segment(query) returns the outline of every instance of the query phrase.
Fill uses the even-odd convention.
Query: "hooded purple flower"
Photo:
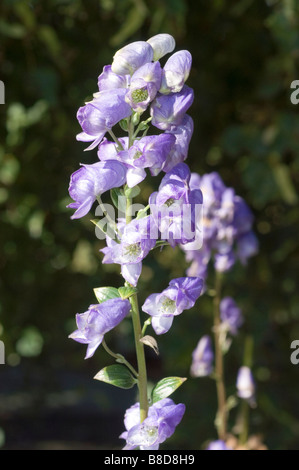
[[[173,126],[166,132],[174,136],[175,140],[174,146],[169,155],[163,169],[164,172],[167,173],[173,169],[176,165],[182,162],[187,158],[190,141],[194,130],[194,126],[193,119],[189,115],[185,115],[182,122],[179,126]]]
[[[210,443],[206,450],[213,450],[211,451],[220,450],[233,450],[227,446],[225,442],[221,440],[217,440]]]
[[[173,247],[179,244],[183,244],[195,242],[197,246],[201,246],[201,239],[200,224],[202,204],[202,194],[200,190],[190,190],[189,184],[191,172],[188,166],[184,163],[180,163],[165,175],[160,184],[158,192],[153,193],[149,199],[151,213],[161,234],[161,239],[168,240]]]
[[[240,309],[235,302],[231,297],[226,297],[221,300],[220,305],[220,314],[222,323],[225,327],[231,334],[236,335],[239,329],[243,323],[243,319],[242,314]]]
[[[153,59],[154,53],[153,49],[149,43],[142,41],[138,41],[129,44],[117,51],[114,56],[112,66],[112,71],[117,74],[122,75],[132,75],[139,68],[145,64],[151,62]]]
[[[191,68],[192,62],[192,57],[189,51],[183,50],[175,53],[169,58],[165,65],[163,69],[163,75],[161,88],[160,93],[166,94],[173,93],[177,93],[181,91],[185,83],[189,76]]]
[[[207,376],[211,374],[213,370],[213,366],[214,354],[212,347],[212,342],[210,336],[206,335],[201,338],[192,354],[192,362],[190,372],[191,376],[196,377],[200,377]]]
[[[126,165],[127,169],[127,185],[131,188],[138,184],[146,178],[146,173],[145,169],[148,168],[153,176],[157,176],[162,169],[164,172],[164,166],[169,155],[175,143],[175,138],[173,134],[163,134],[151,136],[147,136],[135,141],[133,145],[128,150],[128,138],[123,138],[119,139],[124,149],[119,152],[114,142],[109,142],[105,137],[99,147],[98,156],[100,160],[104,160],[117,159]]]
[[[113,263],[120,264],[122,267],[121,271],[124,278],[131,284],[136,286],[142,269],[142,261],[147,255],[151,249],[153,249],[156,243],[156,239],[152,230],[151,229],[151,225],[153,226],[151,215],[140,219],[135,219],[126,225],[122,223],[118,225],[119,229],[120,243],[117,243],[113,240],[107,237],[107,247],[100,250],[105,255],[103,259],[103,264],[108,264]]]
[[[257,254],[258,253],[259,245],[258,240],[256,236],[253,231],[250,231],[238,237],[237,242],[237,255],[241,263],[244,265],[246,264],[249,258]]]
[[[126,411],[124,422],[126,431],[119,436],[127,441],[124,450],[132,450],[138,447],[142,450],[158,450],[160,445],[173,434],[177,426],[181,421],[185,412],[185,404],[176,404],[169,398],[164,398],[150,406],[148,412],[148,417],[140,424],[140,406],[138,402]]]
[[[141,114],[145,111],[149,104],[149,103],[153,101],[159,89],[161,84],[162,74],[162,70],[158,61],[154,63],[148,63],[139,68],[132,76],[129,89],[126,95],[126,101],[131,107],[135,111]]]
[[[78,329],[68,337],[80,343],[88,344],[87,352],[85,359],[92,357],[95,351],[101,343],[105,334],[114,328],[129,314],[131,307],[129,300],[118,298],[114,298],[99,304],[90,306],[87,312],[75,315]]]
[[[166,95],[158,94],[156,98],[152,103],[150,109],[150,113],[152,117],[152,124],[156,127],[162,130],[169,130],[173,126],[179,126],[182,122],[186,112],[193,103],[194,95],[193,89],[192,89],[185,85],[179,93],[173,93]]]
[[[152,316],[152,325],[157,335],[166,333],[170,328],[173,322],[174,316],[180,315],[185,310],[192,308],[202,291],[203,283],[202,279],[195,277],[191,278],[185,277],[170,280],[168,289],[167,287],[161,294],[153,294],[148,297],[142,307],[142,310]]]
[[[130,76],[128,75],[119,75],[113,72],[111,66],[112,65],[106,65],[103,69],[103,71],[98,78],[98,87],[100,92],[107,90],[109,90],[121,88],[128,88],[130,81]],[[100,95],[95,95],[98,96]]]
[[[69,193],[71,197],[75,202],[68,205],[68,208],[76,209],[76,213],[70,218],[75,219],[80,218],[86,215],[90,210],[96,198],[108,190],[123,185],[126,180],[126,167],[121,163],[115,160],[111,160],[104,162],[100,162],[90,165],[84,165],[78,170],[72,174],[69,187]]]
[[[250,368],[246,366],[242,366],[238,372],[236,385],[237,389],[237,395],[241,398],[248,401],[251,406],[255,406],[255,383],[252,372]]]
[[[77,114],[77,118],[82,128],[83,132],[77,135],[77,140],[85,142],[94,142],[85,150],[90,150],[96,147],[102,140],[107,131],[108,131],[117,123],[121,120],[131,115],[132,111],[130,106],[125,100],[125,96],[128,91],[124,88],[120,88],[116,89],[107,89],[96,94],[96,98],[79,109]]]
[[[175,46],[175,40],[171,35],[167,34],[159,34],[152,37],[147,41],[151,46],[154,52],[153,60],[156,61],[163,57],[167,54],[172,52],[174,50]]]

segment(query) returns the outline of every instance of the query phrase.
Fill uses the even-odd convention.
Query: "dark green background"
[[[125,409],[135,401],[135,391],[121,391],[92,380],[96,372],[112,361],[101,348],[94,358],[84,362],[85,347],[69,340],[67,336],[74,328],[74,315],[96,301],[91,289],[105,285],[121,286],[117,266],[102,266],[98,250],[104,245],[96,238],[88,217],[79,221],[70,221],[68,186],[70,174],[81,164],[96,161],[96,152],[83,153],[84,145],[74,139],[79,130],[75,112],[97,89],[97,78],[103,66],[110,63],[116,50],[132,40],[145,40],[161,31],[175,35],[178,49],[189,49],[193,57],[193,68],[188,83],[195,91],[195,101],[190,111],[196,125],[187,162],[192,170],[201,173],[219,171],[225,183],[246,199],[256,217],[254,228],[260,241],[260,253],[244,268],[237,266],[226,276],[224,293],[235,297],[242,308],[246,321],[241,334],[235,341],[226,359],[228,392],[234,394],[236,372],[242,361],[245,336],[254,337],[253,370],[256,378],[258,407],[251,412],[251,433],[260,433],[270,449],[299,449],[298,368],[290,362],[290,342],[299,338],[298,250],[299,108],[290,103],[291,82],[299,78],[299,8],[297,0],[244,0],[236,1],[214,0],[52,0],[34,1],[2,0],[0,8],[0,79],[6,84],[6,104],[0,106],[1,132],[0,155],[0,307],[1,339],[6,345],[6,365],[0,366],[0,434],[5,436],[4,448],[117,448],[123,443],[117,438],[123,430],[122,420]],[[160,357],[148,350],[149,377],[152,383],[167,375],[189,376],[191,354],[199,338],[211,330],[211,300],[204,295],[193,310],[177,318],[170,333],[159,339]],[[173,397],[176,402],[183,401],[188,406],[185,417],[175,434],[163,447],[174,449],[200,449],[205,441],[216,437],[213,423],[216,407],[214,383],[209,379],[189,379]],[[141,282],[141,299],[166,287],[170,278],[184,275],[185,263],[181,251],[168,249],[147,258]],[[106,338],[110,346],[134,360],[130,322],[126,321]],[[140,202],[144,202],[159,181],[160,177],[143,183]],[[234,426],[237,413],[233,410],[230,427]]]

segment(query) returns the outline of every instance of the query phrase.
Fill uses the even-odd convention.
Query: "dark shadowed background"
[[[225,293],[236,298],[246,319],[242,332],[235,341],[226,359],[228,392],[234,394],[236,372],[242,359],[245,336],[254,338],[253,370],[257,384],[257,407],[250,414],[251,433],[261,434],[270,449],[299,449],[298,367],[290,362],[290,341],[299,338],[298,260],[299,256],[298,192],[299,174],[299,107],[290,103],[291,82],[299,78],[299,8],[297,0],[209,0],[52,0],[36,1],[2,0],[0,8],[0,78],[5,84],[6,104],[0,106],[0,270],[0,339],[5,343],[6,365],[0,365],[0,441],[3,449],[120,448],[122,444],[118,437],[123,430],[123,412],[136,401],[135,391],[123,391],[93,380],[94,373],[112,361],[101,348],[92,359],[84,362],[85,347],[66,338],[75,326],[73,316],[95,302],[93,288],[107,285],[121,286],[118,266],[102,266],[99,250],[104,244],[96,238],[88,216],[78,221],[70,221],[68,186],[70,174],[82,163],[94,163],[95,152],[83,153],[84,144],[75,141],[75,136],[80,130],[76,117],[77,110],[97,90],[97,79],[104,65],[111,63],[115,51],[127,43],[164,32],[174,35],[178,49],[188,49],[193,55],[193,69],[187,84],[195,89],[195,101],[189,112],[196,123],[187,163],[201,174],[217,170],[226,184],[246,199],[256,217],[254,228],[260,241],[260,253],[244,268],[237,265],[225,278]],[[187,404],[186,415],[174,435],[163,447],[171,449],[200,449],[205,441],[216,437],[213,423],[216,407],[215,384],[209,379],[191,379],[189,373],[192,352],[201,336],[209,332],[211,321],[211,299],[203,295],[192,311],[185,312],[169,333],[159,339],[160,357],[147,350],[149,377],[152,383],[170,374],[190,378],[172,397]],[[141,282],[141,300],[167,286],[170,278],[184,275],[186,264],[181,251],[168,248],[147,258]],[[107,337],[112,348],[135,360],[130,323],[125,321]],[[140,202],[144,202],[160,180],[159,176],[143,183]],[[235,409],[231,416],[231,428],[236,417]]]

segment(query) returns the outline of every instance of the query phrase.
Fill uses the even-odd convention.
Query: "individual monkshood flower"
[[[247,366],[242,366],[239,370],[237,376],[236,386],[237,390],[237,395],[241,398],[247,401],[251,406],[255,406],[255,394],[256,388],[255,383],[251,369]]]
[[[134,72],[142,66],[148,63],[152,62],[154,55],[154,51],[150,44],[144,41],[136,41],[125,46],[116,52],[113,58],[113,62],[111,68],[114,73],[121,75],[133,75]]]
[[[71,218],[76,219],[80,218],[86,215],[90,210],[97,197],[110,189],[122,186],[126,182],[127,167],[117,160],[108,160],[110,161],[99,162],[89,165],[83,165],[80,169],[73,173],[70,180],[69,191],[70,196],[75,201],[66,207],[73,209],[77,209]]]
[[[202,203],[202,194],[200,190],[190,190],[189,184],[191,172],[188,166],[184,163],[180,163],[170,170],[163,178],[157,192],[155,192],[150,196],[149,201],[152,216],[161,234],[161,239],[167,240],[173,248],[178,244],[185,244],[193,242],[201,244],[201,237],[200,226]]]
[[[142,270],[142,261],[155,246],[156,244],[156,239],[153,235],[153,231],[151,228],[152,223],[151,215],[140,219],[133,219],[129,224],[125,224],[122,222],[118,224],[118,234],[120,237],[120,244],[108,237],[106,239],[107,246],[100,250],[104,255],[103,264],[108,264],[115,263],[121,265],[121,273],[125,280],[134,286],[136,286]]]
[[[131,79],[129,88],[126,94],[126,101],[131,107],[134,111],[140,114],[144,112],[148,108],[149,103],[153,101],[161,85],[162,75],[162,70],[159,62],[155,62],[153,63],[148,63],[139,68],[133,75]]]
[[[122,433],[120,437],[126,440],[126,445],[123,450],[132,450],[138,447],[142,450],[158,450],[160,445],[173,434],[177,426],[181,421],[185,412],[185,405],[181,403],[176,405],[171,398],[164,398],[149,407],[147,418],[140,424],[140,405],[137,403],[128,409],[125,414],[124,422],[126,431]]]
[[[159,91],[163,94],[176,93],[180,92],[189,76],[191,68],[192,62],[192,57],[189,51],[183,50],[175,53],[170,57],[163,68],[162,83],[161,87]]]
[[[152,37],[147,41],[151,46],[154,52],[153,60],[156,61],[163,57],[167,54],[172,52],[174,50],[175,46],[175,40],[172,36],[168,34],[162,33],[163,34],[159,34]]]
[[[116,89],[112,89],[99,92],[91,102],[86,103],[83,107],[79,108],[77,115],[78,120],[83,132],[77,135],[77,140],[85,142],[93,142],[86,150],[90,150],[99,145],[106,133],[110,131],[115,124],[131,115],[132,111],[130,105],[125,100],[125,96],[127,92],[127,88],[120,88]]]
[[[231,448],[227,446],[225,442],[222,440],[216,440],[218,441],[214,441],[210,442],[210,443],[206,449],[207,450],[213,450],[211,451],[220,450],[232,450]]]
[[[92,357],[95,351],[102,342],[105,334],[116,327],[129,313],[131,309],[131,305],[128,299],[113,298],[99,304],[91,305],[85,313],[77,314],[76,317],[77,329],[68,337],[80,343],[88,345],[85,359]]]
[[[193,89],[185,85],[179,93],[171,93],[167,95],[158,94],[154,101],[151,103],[150,112],[152,119],[152,124],[156,127],[162,130],[169,130],[173,126],[180,126],[187,111],[192,104],[194,99],[194,94]]]
[[[214,354],[212,347],[212,341],[210,335],[204,335],[199,341],[195,349],[192,354],[192,362],[190,370],[191,377],[200,377],[209,376],[213,372],[213,368]]]
[[[103,67],[103,72],[99,75],[98,80],[98,84],[99,92],[106,91],[104,90],[109,90],[121,88],[128,88],[130,83],[130,76],[128,75],[119,75],[113,72],[110,64]],[[97,94],[93,95],[95,96],[95,97],[100,95]]]
[[[159,294],[151,294],[145,301],[142,307],[142,310],[152,316],[152,326],[157,335],[166,333],[171,327],[175,316],[180,315],[185,310],[192,308],[202,292],[203,283],[202,279],[195,277],[191,278],[183,277],[171,280],[168,287]]]
[[[189,146],[194,129],[194,124],[193,119],[189,115],[185,115],[182,122],[179,126],[173,126],[165,132],[170,134],[175,137],[175,142],[171,152],[170,152],[163,168],[163,172],[167,173],[173,169],[176,165],[182,162],[187,158],[188,154]]]
[[[131,188],[138,184],[146,178],[146,169],[148,168],[152,176],[157,176],[164,167],[165,163],[175,143],[175,137],[171,134],[163,134],[152,136],[147,136],[135,141],[133,145],[128,150],[128,139],[124,138],[119,140],[125,150],[119,151],[114,143],[104,139],[100,145],[98,151],[98,158],[101,160],[117,159],[127,166],[127,173],[126,175],[128,188]]]
[[[237,334],[239,329],[243,323],[243,318],[241,310],[237,305],[233,298],[229,297],[224,297],[220,303],[220,316],[223,328],[228,331],[233,335]]]

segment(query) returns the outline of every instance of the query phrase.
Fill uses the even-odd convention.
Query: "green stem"
[[[134,368],[121,354],[115,353],[110,349],[106,343],[106,342],[103,338],[102,344],[107,353],[117,360],[117,362],[121,363],[127,366],[130,371],[136,376],[134,377],[138,377],[138,373],[137,372]]]
[[[108,129],[108,131],[110,135],[113,139],[115,143],[116,143],[119,148],[119,150],[124,150],[124,149],[121,143],[118,138],[117,138],[111,128],[109,131]]]
[[[227,432],[227,417],[226,392],[224,378],[224,364],[223,355],[220,338],[220,326],[221,322],[220,313],[221,289],[222,285],[221,273],[216,273],[215,290],[215,295],[213,301],[214,323],[215,353],[215,374],[217,393],[218,405],[218,409],[216,421],[216,425],[219,438],[220,439],[225,441]]]
[[[133,145],[134,141],[134,131],[135,127],[133,123],[131,118],[129,118],[128,123],[128,128],[129,144],[129,148]]]
[[[148,411],[147,379],[147,373],[144,346],[140,340],[142,337],[142,333],[137,293],[130,297],[132,315],[132,319],[136,352],[138,371],[138,387],[139,391],[140,413],[140,421],[141,423],[146,419]],[[134,125],[131,118],[128,121],[129,148],[134,144]],[[126,211],[126,224],[130,223],[132,218],[131,211],[132,198],[127,198]]]
[[[240,412],[241,414],[241,432],[239,438],[241,445],[245,445],[248,441],[249,429],[249,405],[247,400],[242,400]],[[243,365],[251,368],[253,359],[253,340],[252,336],[247,336],[245,340],[244,357],[243,361]]]
[[[240,443],[241,445],[245,445],[247,443],[248,439],[249,419],[249,405],[247,401],[248,400],[242,400],[241,409],[241,422],[242,430],[240,436]]]
[[[139,390],[140,412],[140,421],[143,422],[147,416],[148,410],[147,382],[147,374],[145,358],[144,347],[143,343],[139,341],[142,337],[142,334],[139,311],[137,294],[132,295],[130,298],[132,309],[132,317],[134,333],[136,351],[138,368],[138,386]]]
[[[100,196],[97,196],[97,200],[102,210],[104,215],[116,232],[118,232],[117,224],[116,224],[115,220],[112,219],[109,214],[106,210],[104,205],[102,201]]]
[[[150,316],[144,323],[142,330],[142,337],[144,337],[147,327],[151,324],[152,319]]]

